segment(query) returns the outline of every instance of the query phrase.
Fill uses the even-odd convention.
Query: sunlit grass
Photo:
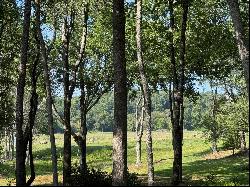
[[[183,183],[191,185],[231,185],[238,182],[238,185],[245,185],[249,184],[249,172],[247,167],[249,162],[249,156],[244,156],[232,157],[232,150],[226,151],[221,150],[217,155],[212,155],[211,152],[209,143],[206,143],[202,133],[185,131],[184,133],[183,150]],[[166,131],[152,132],[153,140],[155,178],[158,185],[169,185],[172,173],[173,154],[172,145],[172,134]],[[112,133],[94,132],[89,132],[87,136],[87,161],[89,166],[110,172],[112,171]],[[38,135],[34,137],[33,148],[36,174],[36,178],[33,185],[47,185],[52,184],[52,166],[49,137],[46,135]],[[146,185],[147,173],[146,139],[145,134],[143,136],[142,151],[142,164],[139,168],[135,164],[136,159],[135,150],[135,133],[129,131],[128,136],[128,167],[129,171],[138,173],[142,178]],[[15,182],[15,161],[8,161],[0,165],[0,185],[6,185]],[[55,134],[58,153],[59,182],[62,183],[62,170],[63,148],[63,134]],[[78,164],[79,154],[77,144],[72,140],[72,164]],[[29,174],[29,169],[27,169],[27,174]]]

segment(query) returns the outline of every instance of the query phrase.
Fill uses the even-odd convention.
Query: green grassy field
[[[229,186],[236,185],[249,185],[249,155],[241,154],[232,155],[232,150],[221,150],[216,154],[212,154],[208,143],[205,143],[201,133],[197,132],[192,132],[184,131],[183,154],[183,181],[185,185],[201,185],[205,186],[210,185],[225,185]],[[153,140],[154,162],[156,185],[169,185],[172,172],[173,155],[170,132],[163,131],[161,132],[153,132]],[[112,168],[112,133],[90,132],[87,136],[87,158],[88,166],[111,172]],[[34,136],[34,146],[33,144],[36,175],[36,178],[33,185],[47,185],[52,184],[52,173],[49,137],[45,135]],[[145,145],[145,134],[143,138],[142,165],[138,168],[135,164],[135,134],[129,131],[128,136],[128,164],[129,172],[137,172],[145,185],[147,181],[147,167]],[[0,163],[0,185],[7,185],[15,182],[15,161],[9,161],[8,162]],[[62,168],[63,134],[56,134],[56,139],[58,154],[58,160],[59,180],[62,181]],[[78,148],[72,138],[72,164],[78,164]]]

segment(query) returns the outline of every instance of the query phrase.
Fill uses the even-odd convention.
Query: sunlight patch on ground
[[[231,150],[222,150],[224,151],[219,151],[216,153],[210,153],[204,156],[204,159],[207,160],[219,159],[227,157],[233,155],[233,151]],[[239,150],[238,150],[234,152],[236,153],[235,154],[239,153]]]

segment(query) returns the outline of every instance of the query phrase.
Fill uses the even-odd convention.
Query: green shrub
[[[219,182],[218,178],[217,178],[215,173],[214,172],[210,172],[208,173],[210,174],[206,175],[205,180],[206,185],[208,186],[212,185],[213,186],[217,183]]]
[[[73,167],[72,170],[71,178],[72,180],[72,185],[75,186],[90,186],[94,185],[101,186],[111,186],[112,184],[112,180],[111,175],[110,175],[106,172],[101,171],[99,170],[91,169],[87,168],[87,169],[83,171],[78,167]]]
[[[72,175],[71,173],[72,185],[75,186],[112,186],[112,175],[106,172],[102,171],[98,169],[97,170],[92,168],[93,169],[88,168],[84,171],[81,170],[80,167],[72,167]],[[136,173],[128,173],[128,182],[127,186],[140,186],[141,182],[141,180],[139,180]]]
[[[128,171],[128,181],[127,186],[140,186],[142,181],[139,179],[138,178],[138,174],[136,173],[129,173]]]

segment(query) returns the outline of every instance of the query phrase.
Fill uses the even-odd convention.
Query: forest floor
[[[220,145],[218,154],[211,154],[210,144],[206,142],[201,132],[194,131],[184,131],[183,152],[183,185],[194,186],[235,186],[249,186],[249,152],[243,154],[236,150],[234,156],[232,150],[223,150]],[[171,139],[171,133],[167,131],[158,131],[152,133],[153,138],[154,164],[156,185],[163,186],[170,185],[170,181],[172,173],[172,169],[173,155]],[[112,170],[112,132],[89,132],[87,136],[87,162],[89,167],[97,168],[109,172]],[[33,142],[34,158],[36,174],[36,178],[32,185],[52,185],[52,171],[50,151],[49,135],[36,135]],[[139,178],[142,179],[142,184],[147,185],[147,155],[146,157],[145,135],[143,136],[142,151],[142,165],[139,167],[135,165],[136,158],[135,151],[135,133],[129,131],[128,136],[128,164],[129,172],[133,172],[138,173]],[[11,185],[15,185],[15,161],[6,161],[1,163],[0,164],[0,186]],[[58,159],[59,181],[62,181],[63,134],[55,134],[58,153]],[[79,154],[77,146],[72,138],[72,164],[77,166],[78,162]],[[249,147],[249,142],[247,142],[247,147]]]

